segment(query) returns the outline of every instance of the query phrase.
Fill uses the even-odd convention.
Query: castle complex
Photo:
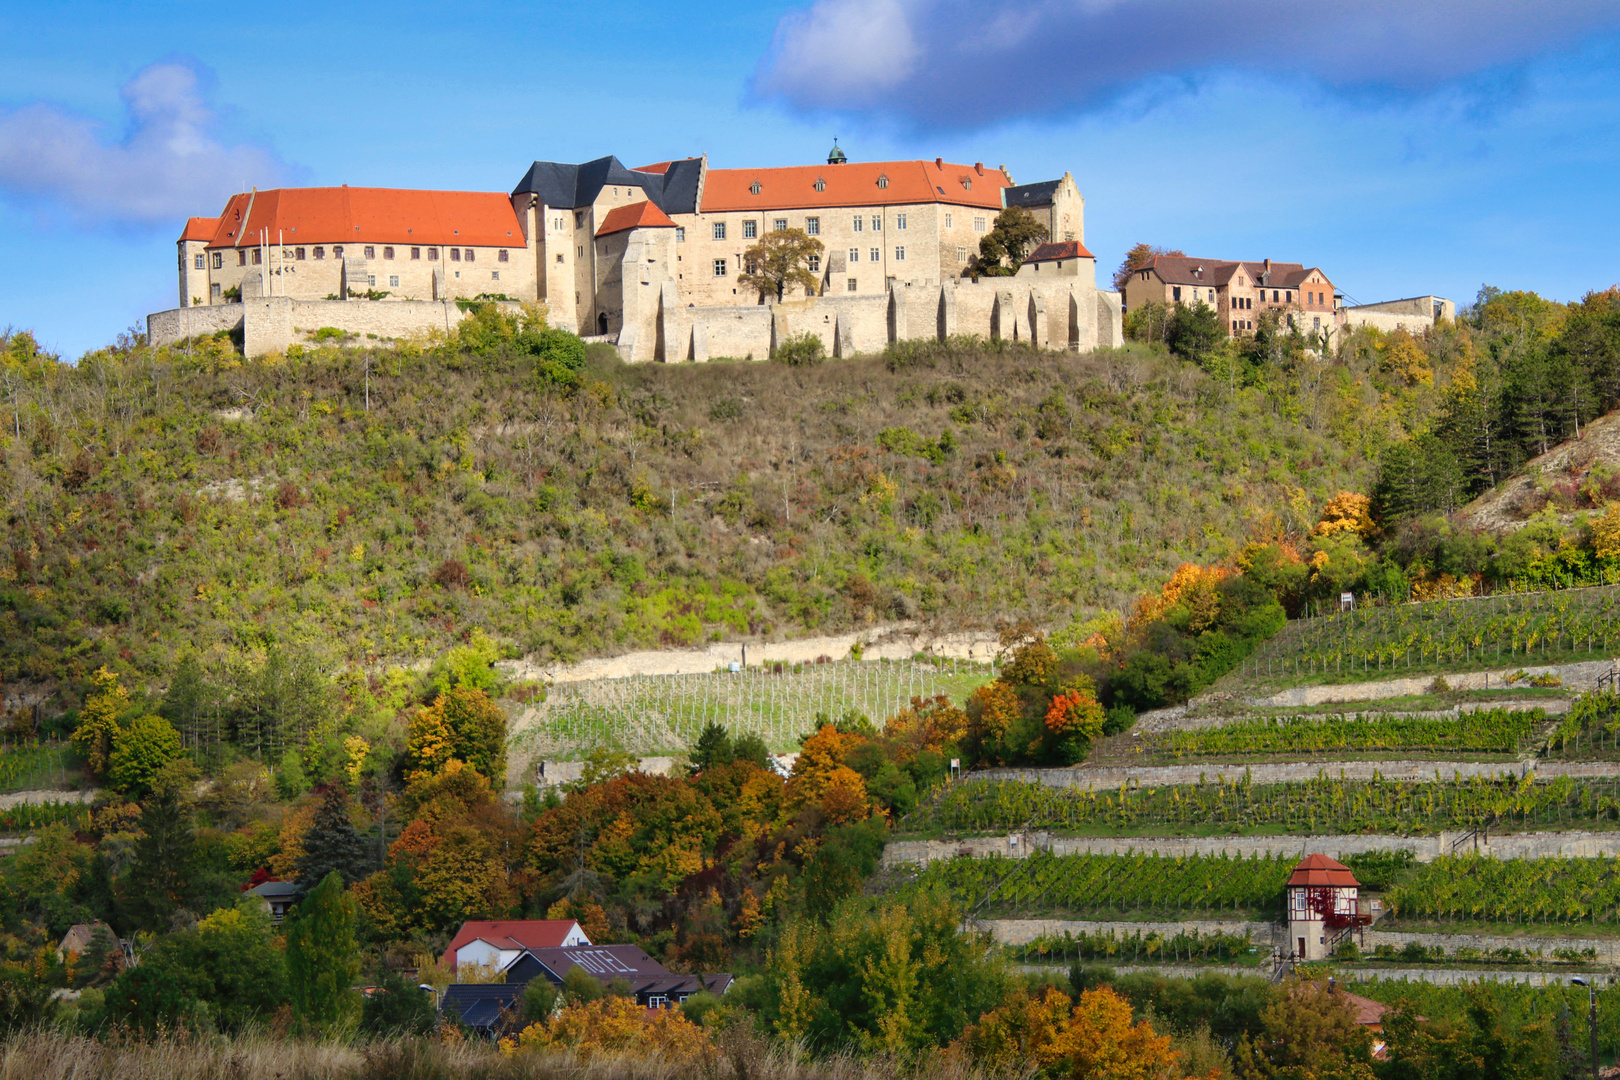
[[[286,349],[324,326],[385,339],[452,325],[461,315],[452,302],[479,298],[545,304],[551,324],[614,342],[626,360],[701,360],[713,355],[766,355],[786,336],[815,334],[834,355],[879,349],[892,340],[969,333],[1079,349],[1120,344],[1120,298],[1096,288],[1094,258],[1084,245],[1084,200],[1072,177],[1018,186],[1005,168],[923,161],[851,163],[836,145],[825,164],[759,169],[711,169],[705,156],[628,169],[612,156],[578,165],[535,161],[510,194],[338,187],[255,191],[232,196],[218,218],[191,218],[178,241],[180,307],[148,320],[154,343],[241,325],[249,354]],[[818,284],[767,302],[741,283],[746,251],[769,233],[797,229],[824,245],[806,264]],[[1049,237],[1010,277],[974,279],[980,242],[1004,208],[1027,209]]]

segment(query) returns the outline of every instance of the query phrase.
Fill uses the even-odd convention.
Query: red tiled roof
[[[1335,990],[1336,994],[1343,999],[1355,1016],[1358,1024],[1365,1026],[1380,1026],[1384,1015],[1390,1011],[1390,1007],[1376,1001],[1342,990]]]
[[[569,933],[578,923],[572,919],[554,920],[480,921],[466,921],[450,943],[442,957],[442,962],[452,970],[456,969],[456,950],[481,938],[502,949],[553,948],[561,947]]]
[[[346,187],[274,189],[232,196],[219,219],[209,247],[255,246],[263,229],[272,243],[326,244],[377,243],[518,247],[525,243],[519,222],[507,194]]]
[[[638,167],[631,170],[635,172],[657,174],[665,174],[676,161],[671,160]],[[689,158],[679,160],[695,160]]]
[[[192,217],[187,219],[180,241],[207,241],[212,239],[218,229],[220,218]]]
[[[1090,258],[1094,257],[1079,241],[1064,241],[1043,243],[1034,249],[1024,261],[1026,263],[1042,262],[1076,258]]]
[[[706,174],[701,211],[711,212],[931,203],[944,203],[1001,210],[1003,188],[1011,186],[1009,178],[998,169],[933,161],[890,161],[752,169],[710,169]],[[756,181],[761,189],[757,196],[750,190]],[[824,190],[816,190],[817,179],[824,181]],[[888,186],[878,186],[884,176]]]
[[[1347,866],[1321,853],[1314,853],[1305,857],[1294,869],[1287,883],[1288,887],[1306,886],[1311,887],[1331,886],[1336,887],[1359,888],[1359,883]]]
[[[643,201],[613,208],[605,217],[596,234],[602,236],[631,229],[647,227],[675,227],[675,223],[661,210],[649,201]]]

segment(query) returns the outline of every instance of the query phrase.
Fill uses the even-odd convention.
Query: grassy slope
[[[1304,522],[1330,493],[1366,480],[1365,452],[1302,422],[1275,392],[1240,391],[1235,399],[1197,370],[1161,355],[967,351],[894,372],[876,357],[795,370],[772,364],[627,368],[597,357],[586,391],[567,398],[541,388],[528,361],[378,354],[367,382],[361,357],[330,350],[280,362],[196,361],[142,351],[50,367],[23,382],[0,443],[0,495],[7,505],[0,568],[0,676],[7,681],[73,678],[109,660],[157,674],[194,645],[231,654],[301,640],[343,660],[411,659],[435,653],[480,625],[517,647],[550,657],[856,625],[868,620],[914,615],[945,627],[1026,616],[1052,624],[1085,607],[1120,607],[1182,560],[1227,556],[1266,513]],[[878,434],[903,425],[921,436],[906,453],[883,449]],[[926,456],[948,430],[955,449]]]

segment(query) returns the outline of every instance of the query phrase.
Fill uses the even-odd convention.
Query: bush
[[[431,995],[408,982],[397,971],[388,971],[364,1002],[359,1029],[364,1034],[379,1038],[391,1038],[428,1035],[436,1028],[438,1020]]]
[[[772,353],[772,358],[791,367],[804,367],[818,365],[823,361],[825,353],[823,344],[819,337],[807,332],[791,336],[781,343]]]

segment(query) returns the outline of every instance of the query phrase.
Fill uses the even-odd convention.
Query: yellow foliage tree
[[[1110,988],[1083,992],[1078,1002],[1050,987],[1039,1000],[1019,994],[968,1027],[952,1047],[994,1071],[1033,1061],[1052,1080],[1167,1080],[1182,1076],[1179,1053],[1171,1048],[1171,1037],[1158,1035],[1147,1021],[1131,1024],[1131,1005]]]
[[[522,1031],[515,1044],[508,1040],[501,1045],[507,1053],[530,1050],[557,1050],[569,1052],[584,1060],[606,1054],[672,1062],[702,1061],[713,1053],[713,1043],[707,1031],[690,1022],[679,1010],[649,1010],[630,998],[615,995],[566,1007],[548,1022],[532,1024]]]
[[[1314,536],[1330,536],[1346,533],[1353,533],[1364,539],[1370,539],[1378,529],[1371,515],[1371,500],[1369,496],[1355,492],[1341,491],[1330,500],[1324,509],[1320,520],[1313,530]]]
[[[1130,622],[1131,629],[1140,629],[1159,619],[1176,606],[1185,604],[1192,614],[1191,629],[1197,632],[1212,624],[1219,613],[1219,595],[1216,590],[1220,583],[1233,574],[1233,569],[1218,566],[1204,567],[1185,562],[1175,571],[1158,596],[1147,595],[1138,600]]]
[[[100,780],[107,775],[114,740],[121,732],[117,717],[129,706],[131,693],[120,684],[118,675],[104,666],[91,675],[95,690],[88,696],[71,739],[72,746],[86,760],[89,771]]]
[[[1606,506],[1602,515],[1591,523],[1594,554],[1601,560],[1611,563],[1620,562],[1620,502],[1610,502]]]
[[[830,819],[839,823],[868,817],[869,805],[864,778],[845,763],[848,755],[866,740],[855,733],[840,733],[832,724],[826,724],[804,742],[789,779],[787,790],[789,803],[796,808],[812,805],[819,805]]]

